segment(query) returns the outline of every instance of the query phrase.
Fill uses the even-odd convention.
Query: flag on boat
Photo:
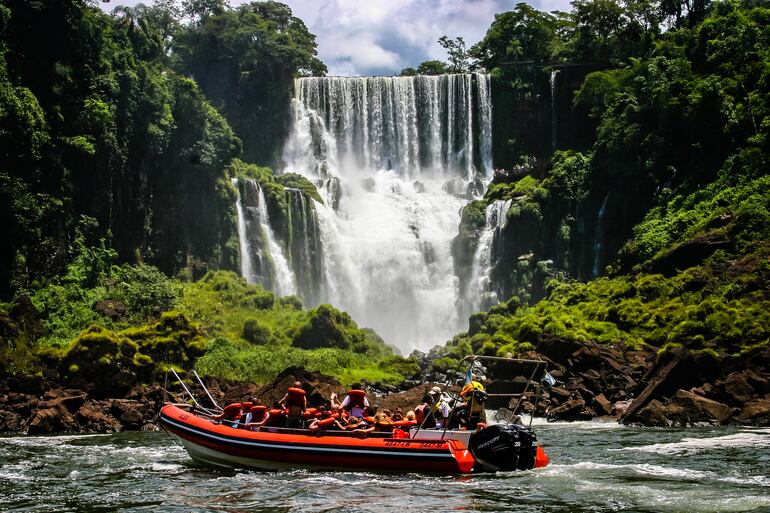
[[[545,370],[542,380],[548,387],[552,387],[556,384],[556,380],[546,371]]]
[[[465,377],[464,385],[467,385],[472,383],[473,379],[472,368],[473,370],[473,365],[469,366],[469,367]]]

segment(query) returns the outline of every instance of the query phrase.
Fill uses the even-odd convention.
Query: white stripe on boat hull
[[[294,470],[301,468],[312,470],[326,470],[349,471],[360,470],[360,467],[346,467],[305,464],[294,462],[284,462],[272,460],[262,460],[227,454],[214,450],[178,436],[173,433],[170,434],[180,441],[192,459],[197,462],[227,468],[244,468],[262,470]]]

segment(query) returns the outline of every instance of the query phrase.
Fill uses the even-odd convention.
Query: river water
[[[538,436],[553,460],[549,468],[532,471],[470,476],[380,475],[366,472],[352,473],[220,471],[199,467],[164,433],[0,438],[0,511],[49,512],[163,511],[168,512],[317,512],[321,511],[419,513],[438,511],[589,512],[620,511],[649,512],[703,512],[770,511],[770,428],[736,428],[660,429],[623,427],[613,424],[589,423],[549,424],[536,422]]]

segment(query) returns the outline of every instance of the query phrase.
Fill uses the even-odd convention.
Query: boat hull
[[[294,434],[236,429],[194,415],[173,405],[167,405],[161,410],[160,421],[164,428],[181,442],[193,460],[206,464],[224,467],[274,470],[303,468],[323,470],[365,470],[395,472],[468,473],[472,471],[475,461],[467,447],[461,442],[454,440],[420,440],[385,438],[357,438],[346,436]]]

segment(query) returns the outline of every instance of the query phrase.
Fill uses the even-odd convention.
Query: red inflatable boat
[[[446,474],[501,470],[526,469],[547,465],[547,458],[529,429],[519,425],[494,425],[477,432],[412,429],[408,438],[393,438],[391,434],[370,434],[363,439],[350,433],[329,431],[321,433],[300,429],[262,427],[255,431],[233,427],[169,404],[161,409],[160,420],[162,426],[180,442],[195,461],[216,466],[256,469],[292,469],[296,468],[401,472],[421,472]]]

